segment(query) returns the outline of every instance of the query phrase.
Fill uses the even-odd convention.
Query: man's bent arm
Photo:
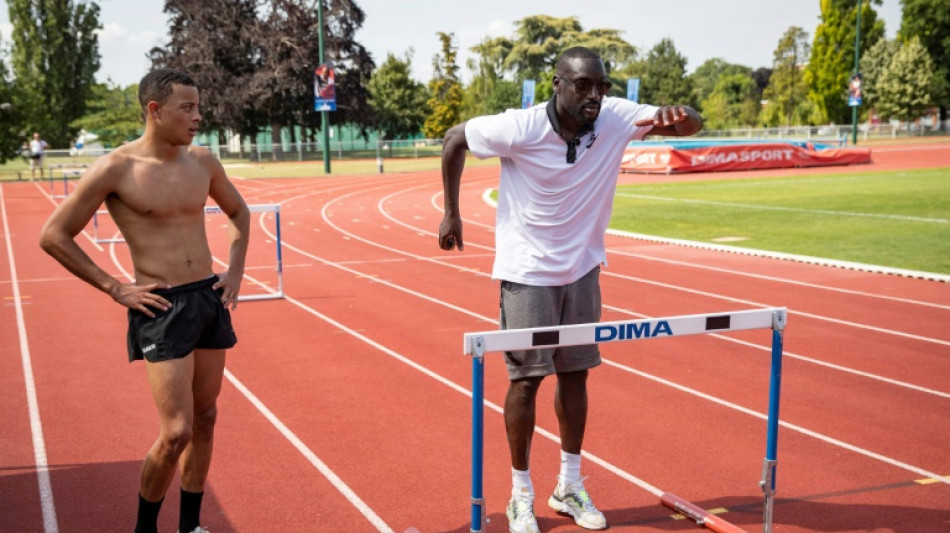
[[[209,155],[212,168],[212,180],[210,195],[229,218],[229,226],[228,231],[230,240],[228,270],[224,278],[215,284],[215,288],[223,288],[222,303],[232,308],[236,308],[237,300],[244,274],[246,257],[250,235],[250,212],[245,202],[233,184],[227,177],[219,160]]]
[[[439,234],[439,245],[441,249],[450,250],[457,244],[459,250],[463,250],[462,229],[459,205],[459,196],[461,175],[464,168],[465,158],[468,147],[465,135],[465,123],[463,122],[449,129],[444,138],[443,144],[442,165],[444,205],[444,215]]]
[[[75,241],[75,237],[79,234],[105,199],[108,191],[105,187],[105,172],[101,165],[88,169],[86,178],[79,181],[75,189],[54,211],[42,228],[39,241],[41,248],[55,259],[69,271],[80,279],[115,298],[117,290],[122,284],[99,266],[83,251]]]

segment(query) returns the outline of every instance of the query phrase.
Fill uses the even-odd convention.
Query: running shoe
[[[537,522],[534,514],[532,501],[526,500],[517,496],[513,496],[508,505],[506,512],[509,522],[509,533],[539,533]]]
[[[605,529],[607,525],[605,516],[595,507],[583,485],[583,479],[577,482],[561,491],[560,483],[548,501],[549,506],[559,513],[567,514],[573,517],[576,524],[584,528],[595,530]]]

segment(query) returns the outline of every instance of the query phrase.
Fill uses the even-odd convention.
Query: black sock
[[[181,489],[181,498],[179,528],[179,533],[189,533],[200,526],[199,518],[200,510],[203,494],[203,492],[191,492]]]
[[[159,512],[163,503],[163,499],[156,502],[152,502],[145,500],[140,493],[139,498],[137,520],[135,528],[135,533],[157,533],[157,521]]]

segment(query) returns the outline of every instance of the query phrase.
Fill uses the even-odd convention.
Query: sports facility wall
[[[871,148],[844,148],[818,141],[774,140],[763,141],[689,140],[637,142],[628,145],[621,164],[621,172],[660,173],[703,172],[840,165],[871,163]]]

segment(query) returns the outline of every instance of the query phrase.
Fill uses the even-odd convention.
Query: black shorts
[[[223,289],[213,290],[212,286],[218,281],[217,275],[207,279],[166,289],[158,289],[151,292],[166,298],[172,305],[167,311],[151,309],[156,316],[152,318],[137,310],[129,309],[128,316],[129,324],[127,342],[130,362],[145,358],[149,363],[185,357],[196,348],[213,349],[224,349],[233,347],[238,342],[231,323],[230,313],[220,300]]]

